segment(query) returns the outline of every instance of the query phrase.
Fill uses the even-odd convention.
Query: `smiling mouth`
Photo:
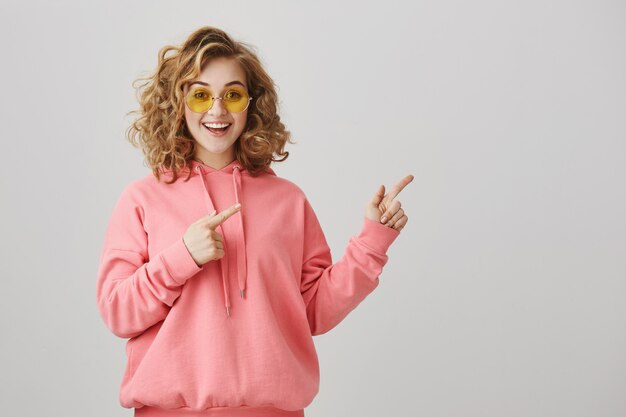
[[[203,127],[215,136],[223,136],[232,126],[232,124],[229,124],[229,126],[222,128],[210,128],[203,124]]]

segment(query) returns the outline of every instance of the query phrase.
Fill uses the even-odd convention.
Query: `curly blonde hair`
[[[288,158],[289,152],[284,150],[285,143],[298,143],[291,140],[291,134],[282,123],[278,114],[278,98],[273,81],[264,69],[252,46],[240,41],[235,41],[224,31],[212,26],[205,26],[193,32],[181,46],[166,45],[160,49],[158,65],[155,71],[146,77],[137,78],[132,84],[136,92],[141,109],[132,111],[126,115],[137,113],[141,116],[127,129],[127,138],[133,146],[142,150],[147,163],[159,182],[162,170],[171,169],[174,177],[167,184],[175,182],[182,171],[189,167],[189,162],[194,156],[197,144],[186,126],[183,90],[187,83],[197,78],[210,59],[218,57],[234,58],[245,70],[248,90],[253,100],[248,110],[246,124],[242,133],[234,144],[235,157],[253,176],[257,176],[275,161],[282,162]],[[143,80],[147,81],[137,88],[136,83]],[[186,180],[192,175],[189,168]],[[169,51],[175,52],[168,56]]]

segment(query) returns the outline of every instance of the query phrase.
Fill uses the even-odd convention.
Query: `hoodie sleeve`
[[[123,191],[114,208],[106,229],[104,242],[101,252],[97,280],[96,296],[99,312],[107,327],[116,335],[122,338],[130,338],[136,336],[165,318],[174,302],[179,296],[186,281],[202,269],[195,262],[188,251],[181,236],[151,259],[148,255],[148,236],[144,227],[144,210],[137,201],[130,185]]]
[[[378,286],[381,272],[388,259],[386,251],[401,232],[364,216],[362,229],[358,235],[351,237],[342,258],[333,264],[330,250],[316,215],[307,199],[305,205],[305,218],[303,260],[300,290],[306,307],[306,311],[312,335],[319,335],[327,332],[338,324],[370,293]]]

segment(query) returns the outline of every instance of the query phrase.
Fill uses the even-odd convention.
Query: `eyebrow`
[[[232,81],[225,84],[225,86],[228,86],[238,84],[242,86],[243,87],[245,87],[245,85],[239,81],[235,80],[236,81]],[[190,87],[195,84],[200,84],[205,86],[209,86],[211,85],[207,83],[202,81],[195,81],[188,85]]]

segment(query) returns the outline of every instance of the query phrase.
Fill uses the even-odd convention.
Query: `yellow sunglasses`
[[[217,100],[222,100],[225,107],[229,112],[236,113],[242,112],[247,109],[252,98],[248,94],[243,88],[231,88],[225,92],[222,97],[214,97],[209,89],[198,87],[188,91],[185,102],[190,110],[197,113],[204,113],[211,109],[216,99]]]

